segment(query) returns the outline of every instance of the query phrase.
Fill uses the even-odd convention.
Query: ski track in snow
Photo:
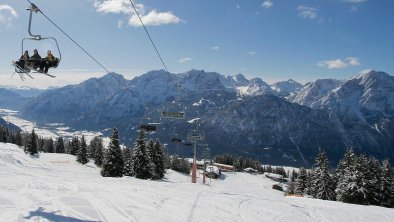
[[[19,221],[67,221],[74,222],[91,221],[126,222],[149,221],[172,222],[198,222],[202,221],[217,222],[289,221],[293,222],[338,221],[355,221],[359,222],[374,221],[384,222],[394,220],[394,210],[380,207],[353,205],[330,201],[325,201],[307,198],[285,197],[282,192],[271,189],[274,182],[261,175],[251,175],[244,173],[226,173],[225,179],[214,180],[209,184],[203,185],[201,174],[197,184],[191,184],[191,177],[168,170],[165,180],[159,181],[139,180],[131,177],[115,178],[104,178],[100,176],[99,171],[92,163],[82,166],[75,161],[75,157],[65,154],[42,154],[37,158],[33,158],[23,153],[22,149],[14,145],[0,143],[0,222]]]

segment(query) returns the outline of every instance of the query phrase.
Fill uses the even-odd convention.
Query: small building
[[[250,173],[250,174],[254,174],[258,173],[258,170],[256,170],[252,168],[248,167],[248,168],[243,169],[243,172]]]
[[[214,163],[211,165],[218,167],[220,170],[225,171],[234,171],[235,169],[235,167],[231,165],[229,165],[218,163]]]

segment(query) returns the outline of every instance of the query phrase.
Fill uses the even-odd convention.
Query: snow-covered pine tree
[[[44,144],[46,152],[49,153],[54,153],[55,151],[53,141],[53,139],[51,138],[47,140],[45,140]]]
[[[314,177],[315,171],[313,170],[309,170],[308,172],[307,170],[306,183],[306,187],[304,193],[307,195],[315,197],[315,192],[313,184],[313,179],[315,176]]]
[[[156,171],[158,178],[158,179],[162,179],[164,177],[165,171],[165,154],[163,145],[160,143],[159,139],[157,139],[154,145],[156,156],[153,161],[156,167]]]
[[[94,145],[96,145],[95,152],[94,161],[95,165],[99,166],[100,167],[102,166],[104,159],[104,153],[102,139],[100,138],[98,138],[97,143]]]
[[[56,153],[65,153],[65,149],[63,137],[60,136],[57,140],[55,150]]]
[[[296,170],[294,168],[291,174],[291,182],[296,182],[294,181],[298,178],[298,174]]]
[[[118,130],[115,127],[112,132],[112,135],[110,139],[110,143],[107,151],[105,154],[104,160],[101,172],[101,175],[105,177],[122,177],[123,175],[123,170],[124,164],[123,162],[122,151],[120,147]]]
[[[356,160],[356,162],[354,176],[353,180],[351,180],[348,188],[351,193],[350,200],[351,198],[351,203],[362,204],[366,205],[369,204],[368,199],[369,196],[371,196],[371,186],[370,179],[371,177],[368,162],[368,158],[364,155],[360,155]]]
[[[382,169],[381,182],[380,193],[381,191],[381,206],[388,207],[394,207],[394,180],[393,176],[392,169],[388,160],[387,159],[383,161]]]
[[[294,192],[295,194],[304,195],[307,187],[307,172],[305,168],[301,167],[299,171],[297,179],[295,181],[295,185]]]
[[[85,164],[89,162],[87,154],[87,146],[86,141],[84,135],[82,135],[82,136],[79,148],[77,155],[77,162],[78,162],[84,165]]]
[[[88,154],[89,158],[94,158],[95,156],[95,154],[97,147],[101,145],[102,141],[100,137],[96,136],[90,141],[90,143],[88,147]]]
[[[355,155],[352,147],[350,147],[346,152],[343,159],[340,162],[337,168],[336,172],[337,184],[335,192],[336,192],[336,199],[339,201],[346,202],[350,202],[351,200],[351,193],[349,189],[349,184],[354,181],[354,177],[356,161],[356,157]]]
[[[123,156],[124,166],[124,170],[123,174],[126,176],[134,176],[133,167],[133,156],[132,151],[129,147],[125,147],[127,148],[123,149]]]
[[[333,180],[331,177],[329,167],[328,159],[326,154],[324,150],[321,149],[318,155],[315,160],[314,177],[313,175],[312,187],[313,193],[315,198],[326,200],[335,200],[336,195],[335,192],[335,185]]]
[[[28,134],[27,139],[24,149],[24,152],[29,154],[32,155],[36,155],[38,153],[37,140],[37,134],[35,134],[34,128],[29,136]]]
[[[148,147],[147,151],[151,161],[152,161],[153,165],[152,176],[153,179],[160,179],[164,177],[165,170],[164,163],[164,153],[162,147],[159,140],[157,139],[154,143],[153,140],[150,140],[147,147]]]
[[[381,203],[381,194],[380,190],[381,186],[382,168],[380,161],[373,157],[368,157],[368,167],[369,165],[368,171],[367,178],[369,181],[370,186],[369,189],[370,190],[368,198],[368,203],[374,205],[380,205]]]
[[[141,129],[139,133],[138,137],[135,143],[134,149],[133,164],[133,170],[136,178],[143,179],[148,179],[152,178],[151,171],[151,166],[149,157],[147,153],[146,146],[146,141],[144,133]]]
[[[72,155],[77,155],[79,148],[79,138],[76,136],[74,136],[71,141],[70,143],[70,147],[69,148],[68,153]]]

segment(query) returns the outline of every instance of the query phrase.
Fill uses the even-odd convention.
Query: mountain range
[[[117,126],[121,133],[122,141],[131,146],[140,124],[153,122],[157,124],[157,132],[148,136],[154,138],[158,137],[167,144],[168,151],[190,156],[191,148],[168,143],[172,134],[179,134],[184,140],[190,130],[196,126],[191,120],[199,118],[200,128],[204,132],[212,154],[231,153],[256,158],[267,164],[311,165],[317,152],[321,148],[325,149],[334,164],[340,159],[347,148],[353,146],[356,152],[373,155],[381,159],[386,158],[394,160],[394,77],[384,72],[371,71],[345,80],[321,79],[304,85],[292,80],[284,81],[269,85],[260,78],[248,79],[241,74],[233,76],[225,76],[218,73],[199,70],[191,70],[184,73],[174,74],[161,70],[155,70],[129,80],[124,79],[122,75],[111,73],[99,78],[93,78],[79,84],[48,90],[26,101],[20,110],[23,117],[39,122],[61,122],[78,129],[101,130]],[[165,120],[160,118],[161,111],[186,111],[186,120]]]

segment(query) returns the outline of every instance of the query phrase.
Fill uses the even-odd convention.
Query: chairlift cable
[[[137,16],[149,39],[157,54],[164,68],[164,70],[170,74],[170,77],[174,86],[178,92],[178,85],[176,84],[168,70],[166,65],[163,59],[152,38],[141,17],[134,3],[133,4],[133,0],[129,0],[131,4],[131,5],[135,12]]]
[[[130,2],[136,14],[148,37],[156,52],[163,65],[165,70],[168,72],[167,66],[166,65],[159,52],[148,31],[139,14],[138,11],[135,6],[133,2],[133,0],[130,0]]]

